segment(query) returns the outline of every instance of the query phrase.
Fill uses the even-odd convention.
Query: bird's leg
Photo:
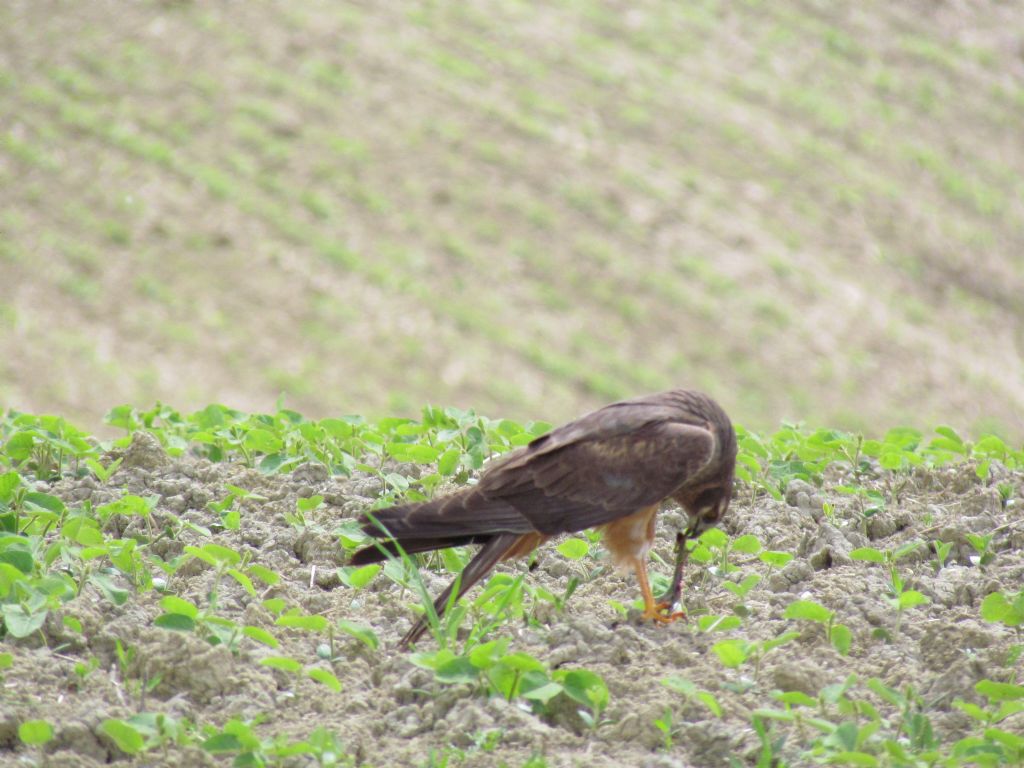
[[[646,569],[646,563],[640,558],[635,558],[634,567],[644,602],[645,609],[642,618],[664,623],[670,623],[685,615],[683,612],[672,613],[664,605],[656,603],[649,582]]]
[[[680,604],[683,569],[688,559],[688,551],[686,544],[688,536],[683,531],[679,531],[676,536],[675,551],[675,563],[673,576],[668,589],[658,600],[658,607],[664,611],[669,611]]]

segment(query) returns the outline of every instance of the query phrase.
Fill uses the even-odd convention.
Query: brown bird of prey
[[[365,533],[386,540],[356,552],[350,562],[358,565],[379,561],[398,553],[398,545],[409,554],[469,544],[483,545],[461,574],[435,601],[436,613],[441,617],[457,584],[456,600],[502,560],[527,555],[550,537],[600,526],[604,541],[617,567],[634,569],[644,601],[644,618],[665,623],[674,619],[670,606],[677,595],[684,553],[677,551],[677,570],[668,604],[656,603],[647,577],[646,560],[655,535],[655,518],[661,502],[673,498],[688,513],[688,526],[676,545],[685,547],[685,539],[717,524],[729,507],[738,444],[729,417],[715,401],[700,392],[673,390],[614,403],[574,420],[497,459],[487,467],[477,483],[442,498],[386,508],[361,516]],[[403,648],[416,641],[427,628],[426,616],[420,618],[401,641]]]

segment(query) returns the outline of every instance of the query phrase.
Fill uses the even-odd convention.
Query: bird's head
[[[696,537],[710,528],[717,526],[727,511],[731,500],[732,484],[730,476],[727,482],[706,486],[689,498],[682,500],[682,504],[689,517],[686,533],[687,538]]]

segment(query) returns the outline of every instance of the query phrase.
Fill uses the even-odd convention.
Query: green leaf
[[[852,642],[852,632],[846,625],[840,624],[836,624],[832,626],[831,635],[831,641],[836,650],[843,656],[848,655]]]
[[[365,644],[370,650],[375,651],[379,646],[379,639],[371,628],[362,624],[343,619],[337,622],[339,629]]]
[[[20,431],[12,435],[7,442],[4,448],[5,453],[12,459],[19,462],[28,459],[31,455],[35,443],[35,439],[32,432]]]
[[[1006,596],[1000,592],[993,592],[986,596],[982,602],[980,612],[983,619],[990,622],[1001,622],[1011,612],[1011,605]]]
[[[173,595],[168,595],[161,599],[160,604],[161,608],[167,613],[180,614],[194,619],[198,616],[199,610],[194,604],[187,600]]]
[[[144,497],[131,494],[127,494],[118,500],[102,505],[96,509],[97,515],[101,520],[105,520],[114,515],[148,517],[160,499],[155,495]]]
[[[590,548],[588,542],[579,538],[574,537],[566,540],[561,543],[556,547],[557,551],[565,557],[571,560],[577,560],[581,559],[587,555]]]
[[[710,528],[699,537],[699,541],[706,546],[713,549],[724,549],[728,543],[728,537],[726,533],[717,528]]]
[[[498,663],[505,654],[507,650],[508,642],[507,638],[478,644],[469,651],[468,657],[473,666],[479,669],[488,669]]]
[[[126,589],[116,586],[111,578],[105,574],[93,572],[89,577],[89,582],[98,588],[114,605],[121,606],[128,600],[129,593]]]
[[[877,549],[866,547],[853,549],[850,553],[850,557],[855,560],[867,561],[877,563],[885,563],[885,554]]]
[[[280,614],[286,609],[286,601],[282,598],[269,598],[264,600],[262,604],[267,610],[276,615]]]
[[[770,566],[778,568],[785,567],[793,558],[793,554],[786,552],[767,551],[759,553],[759,559]]]
[[[952,427],[946,426],[937,426],[934,431],[938,434],[948,439],[953,444],[958,446],[962,449],[964,444],[962,439]]]
[[[738,639],[730,639],[715,643],[712,647],[722,664],[729,668],[734,668],[738,667],[746,660],[748,653],[748,647],[746,642]]]
[[[849,751],[843,751],[829,755],[829,765],[841,765],[864,766],[868,768],[873,768],[880,765],[878,758],[868,753]]]
[[[561,683],[566,694],[571,698],[598,713],[603,712],[609,701],[609,693],[606,685],[602,677],[588,670],[582,669],[574,670],[559,670],[555,673],[557,682]]]
[[[747,534],[739,537],[733,541],[732,546],[733,551],[745,554],[756,554],[760,552],[762,548],[760,540],[755,536],[751,534]]]
[[[307,675],[312,679],[326,686],[336,693],[342,691],[342,684],[335,675],[328,671],[320,668],[311,668],[307,670]]]
[[[255,597],[256,595],[256,590],[248,576],[240,570],[234,568],[230,568],[225,572],[238,582],[248,594]]]
[[[952,705],[980,722],[987,723],[989,720],[989,713],[981,707],[975,704],[964,701],[960,699],[955,699]]]
[[[437,462],[437,470],[440,475],[445,476],[449,476],[455,473],[461,456],[461,451],[457,448],[453,447],[444,452],[439,458]]]
[[[235,550],[219,545],[212,543],[208,543],[199,548],[189,545],[184,548],[186,552],[202,560],[215,567],[238,565],[241,561],[241,557]]]
[[[31,575],[35,567],[35,562],[30,548],[26,540],[19,536],[8,536],[0,541],[0,564],[6,563],[15,568],[22,574]]]
[[[212,754],[220,754],[238,752],[244,747],[236,734],[226,733],[220,733],[214,735],[202,742],[201,747],[206,751]]]
[[[737,583],[726,581],[721,585],[741,600],[749,593],[751,589],[759,583],[761,577],[757,574],[748,574],[741,582]]]
[[[695,692],[695,697],[705,705],[716,717],[721,718],[723,711],[716,697],[712,694],[703,690]]]
[[[310,497],[297,499],[296,504],[297,509],[305,513],[313,511],[320,507],[323,503],[324,497],[321,495],[315,495]]]
[[[317,632],[325,632],[329,626],[329,622],[326,617],[319,615],[281,615],[275,622],[277,626],[288,628],[300,629]]]
[[[817,700],[800,691],[789,691],[785,692],[777,692],[773,694],[774,698],[784,704],[792,706],[814,707],[818,704]]]
[[[52,739],[53,735],[53,729],[49,722],[45,720],[31,720],[21,723],[18,729],[18,735],[20,740],[27,745],[34,746],[44,744]]]
[[[395,459],[400,462],[410,462],[426,464],[435,462],[441,454],[441,449],[436,447],[417,443],[388,443],[386,447],[387,452]]]
[[[1009,751],[1016,754],[1018,758],[1024,755],[1024,736],[1014,734],[1004,730],[995,728],[989,728],[984,731],[984,736],[991,741],[995,741],[1001,744]]]
[[[343,566],[338,569],[339,578],[345,585],[355,589],[360,589],[369,584],[381,569],[381,565],[377,563],[373,563],[362,567],[348,566]]]
[[[275,572],[261,565],[255,564],[250,564],[247,569],[248,573],[261,581],[265,584],[272,586],[279,582],[280,576]]]
[[[302,665],[294,659],[289,657],[271,656],[259,660],[258,664],[282,671],[294,673],[300,673],[302,670]]]
[[[0,605],[0,614],[9,634],[16,638],[25,638],[40,629],[44,622],[47,614],[46,610],[30,612],[19,604]]]
[[[62,500],[55,496],[44,493],[32,491],[25,494],[24,500],[26,510],[31,511],[47,511],[59,515],[66,513],[66,508]]]
[[[827,624],[832,618],[833,612],[816,602],[808,600],[797,600],[789,604],[785,610],[784,614],[784,618],[789,619],[799,619],[813,621]]]
[[[742,626],[742,620],[737,615],[711,615],[707,614],[698,617],[697,620],[698,629],[703,632],[720,631],[727,631],[738,628]]]
[[[558,683],[551,681],[543,682],[524,679],[523,683],[520,688],[519,695],[523,698],[534,701],[538,701],[544,706],[552,699],[564,691],[563,686]]]
[[[898,601],[899,609],[905,609],[914,607],[920,605],[930,603],[930,598],[915,590],[907,590],[899,594]]]
[[[25,575],[19,569],[8,563],[0,562],[0,598],[6,597],[13,589],[16,582],[27,580]]]
[[[439,665],[435,670],[435,676],[438,681],[451,684],[464,683],[473,683],[479,678],[480,672],[466,656],[459,656],[450,659]]]
[[[255,626],[248,625],[243,627],[242,631],[244,635],[262,644],[275,649],[279,647],[279,641],[269,631]]]
[[[81,516],[67,518],[61,528],[61,535],[71,541],[84,547],[92,547],[101,546],[104,542],[104,538],[99,526],[98,521]]]
[[[98,729],[112,739],[120,750],[126,754],[133,755],[142,751],[144,744],[143,736],[137,729],[125,721],[114,719],[107,719],[102,722]]]
[[[799,637],[799,632],[786,632],[788,633],[783,633],[772,639],[763,641],[762,646],[765,652],[788,643]]]
[[[154,625],[161,628],[174,631],[190,632],[194,630],[195,626],[195,620],[189,616],[177,613],[166,613],[157,617],[154,621]]]
[[[500,660],[501,664],[508,667],[522,672],[529,671],[546,671],[544,664],[530,654],[523,652],[514,652],[503,656]]]
[[[986,679],[979,682],[975,685],[975,690],[980,694],[986,697],[991,702],[997,702],[1024,699],[1024,686],[1010,683],[998,682]]]
[[[269,430],[260,428],[256,428],[246,432],[243,442],[243,444],[247,450],[259,453],[270,454],[276,453],[283,447],[283,443],[279,437]]]

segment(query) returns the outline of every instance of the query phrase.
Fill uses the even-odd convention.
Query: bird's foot
[[[672,623],[687,616],[684,610],[679,610],[680,607],[678,603],[659,602],[655,604],[649,609],[645,610],[642,618],[665,624]]]

